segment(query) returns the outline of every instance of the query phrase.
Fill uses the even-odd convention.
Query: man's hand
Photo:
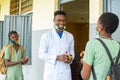
[[[71,63],[72,59],[72,55],[62,54],[63,55],[58,55],[57,58],[57,60],[62,61],[66,63]]]
[[[72,55],[67,55],[67,61],[66,59],[65,63],[71,63],[72,59]]]
[[[57,58],[57,60],[65,62],[67,59],[67,55],[65,54],[61,54],[63,55],[58,55]]]

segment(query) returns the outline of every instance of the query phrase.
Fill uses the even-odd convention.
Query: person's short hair
[[[66,16],[66,13],[64,11],[59,10],[55,12],[54,13],[54,17],[57,15],[62,15]]]
[[[17,34],[17,35],[19,34],[15,31],[10,31],[8,34],[9,40],[11,35],[12,34]]]
[[[106,32],[112,34],[114,32],[116,32],[114,31],[118,28],[119,20],[118,16],[113,13],[108,12],[104,13],[99,17],[99,19],[100,24],[102,24],[102,25],[105,29]]]

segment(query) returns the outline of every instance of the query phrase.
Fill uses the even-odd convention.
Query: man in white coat
[[[72,80],[71,77],[71,72],[70,63],[71,65],[73,58],[74,60],[74,39],[72,34],[64,30],[65,29],[66,21],[66,13],[63,11],[56,11],[54,14],[54,25],[55,23],[54,29],[51,30],[42,35],[40,43],[39,52],[38,57],[39,55],[39,58],[44,60],[45,62],[44,75],[43,80]]]

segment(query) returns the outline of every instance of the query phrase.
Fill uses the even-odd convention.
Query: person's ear
[[[98,33],[99,32],[103,30],[104,28],[102,24],[99,24],[97,28]]]
[[[98,32],[99,32],[103,29],[100,28],[98,28]]]
[[[99,30],[100,29],[99,31],[103,31],[105,29],[101,23]]]

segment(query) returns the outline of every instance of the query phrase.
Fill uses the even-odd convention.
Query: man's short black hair
[[[101,25],[102,23],[102,25],[105,29],[106,32],[112,34],[114,31],[115,33],[116,28],[117,29],[119,23],[119,19],[118,16],[113,13],[107,12],[105,13],[104,13],[100,16],[99,21]]]
[[[66,13],[63,11],[59,10],[55,12],[54,13],[54,17],[57,15],[65,15],[66,17]]]

